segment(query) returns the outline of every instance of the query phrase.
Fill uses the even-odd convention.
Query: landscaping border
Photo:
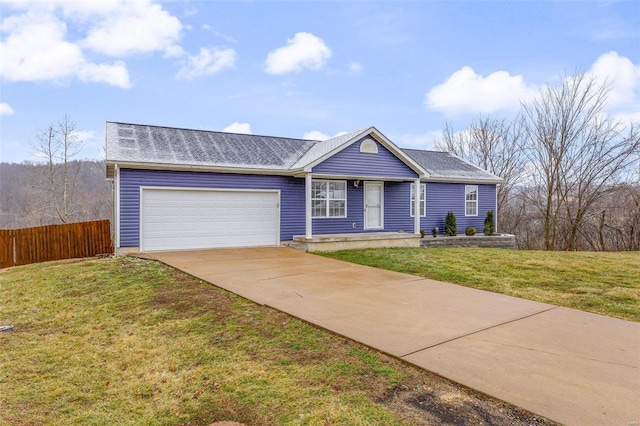
[[[515,235],[509,234],[498,234],[490,236],[486,236],[482,234],[477,234],[472,236],[463,235],[453,236],[439,236],[435,237],[427,236],[421,239],[421,246],[426,248],[441,247],[464,247],[487,248],[517,249]]]

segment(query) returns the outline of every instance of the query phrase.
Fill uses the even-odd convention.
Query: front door
[[[384,199],[383,201],[384,187],[382,182],[365,182],[364,185],[365,197],[364,195],[365,203],[365,229],[384,229],[383,217],[384,217],[383,207]]]

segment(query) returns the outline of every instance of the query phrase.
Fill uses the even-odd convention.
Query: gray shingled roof
[[[368,130],[361,130],[322,141],[196,130],[133,124],[106,122],[106,158],[108,163],[118,163],[183,166],[190,167],[245,168],[256,170],[291,171],[300,170],[356,138],[364,135]],[[451,154],[443,152],[403,149],[404,153],[430,173],[428,177],[438,180],[467,180],[499,182],[501,179]]]
[[[290,170],[299,159],[317,142],[299,139],[183,129],[154,126],[106,122],[106,158],[108,162],[146,163],[153,164],[168,164],[180,166],[205,166],[283,170]]]
[[[401,149],[421,166],[429,172],[429,178],[440,180],[473,180],[497,182],[502,182],[501,178],[490,173],[448,152],[432,151],[409,149]]]

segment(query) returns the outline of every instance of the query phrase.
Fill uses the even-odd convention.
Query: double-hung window
[[[312,180],[312,217],[346,217],[346,181]]]
[[[478,216],[478,185],[465,185],[465,216]]]
[[[420,212],[420,217],[426,217],[426,184],[420,184],[420,200],[419,204]],[[415,184],[411,184],[411,189],[410,202],[411,200],[410,213],[411,217],[415,217]]]

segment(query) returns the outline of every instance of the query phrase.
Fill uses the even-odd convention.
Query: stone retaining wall
[[[364,233],[344,234],[316,235],[311,238],[306,238],[303,236],[295,236],[292,242],[288,242],[282,243],[295,248],[304,249],[309,252],[323,251],[326,252],[355,249],[378,248],[405,247],[420,247],[420,235],[407,233],[378,232],[380,233]]]
[[[482,247],[493,248],[516,249],[516,240],[514,235],[508,234],[502,234],[491,236],[485,236],[481,234],[472,236],[460,235],[451,237],[445,236],[440,236],[435,237],[429,236],[425,236],[421,241],[421,246],[426,248],[433,247]]]

